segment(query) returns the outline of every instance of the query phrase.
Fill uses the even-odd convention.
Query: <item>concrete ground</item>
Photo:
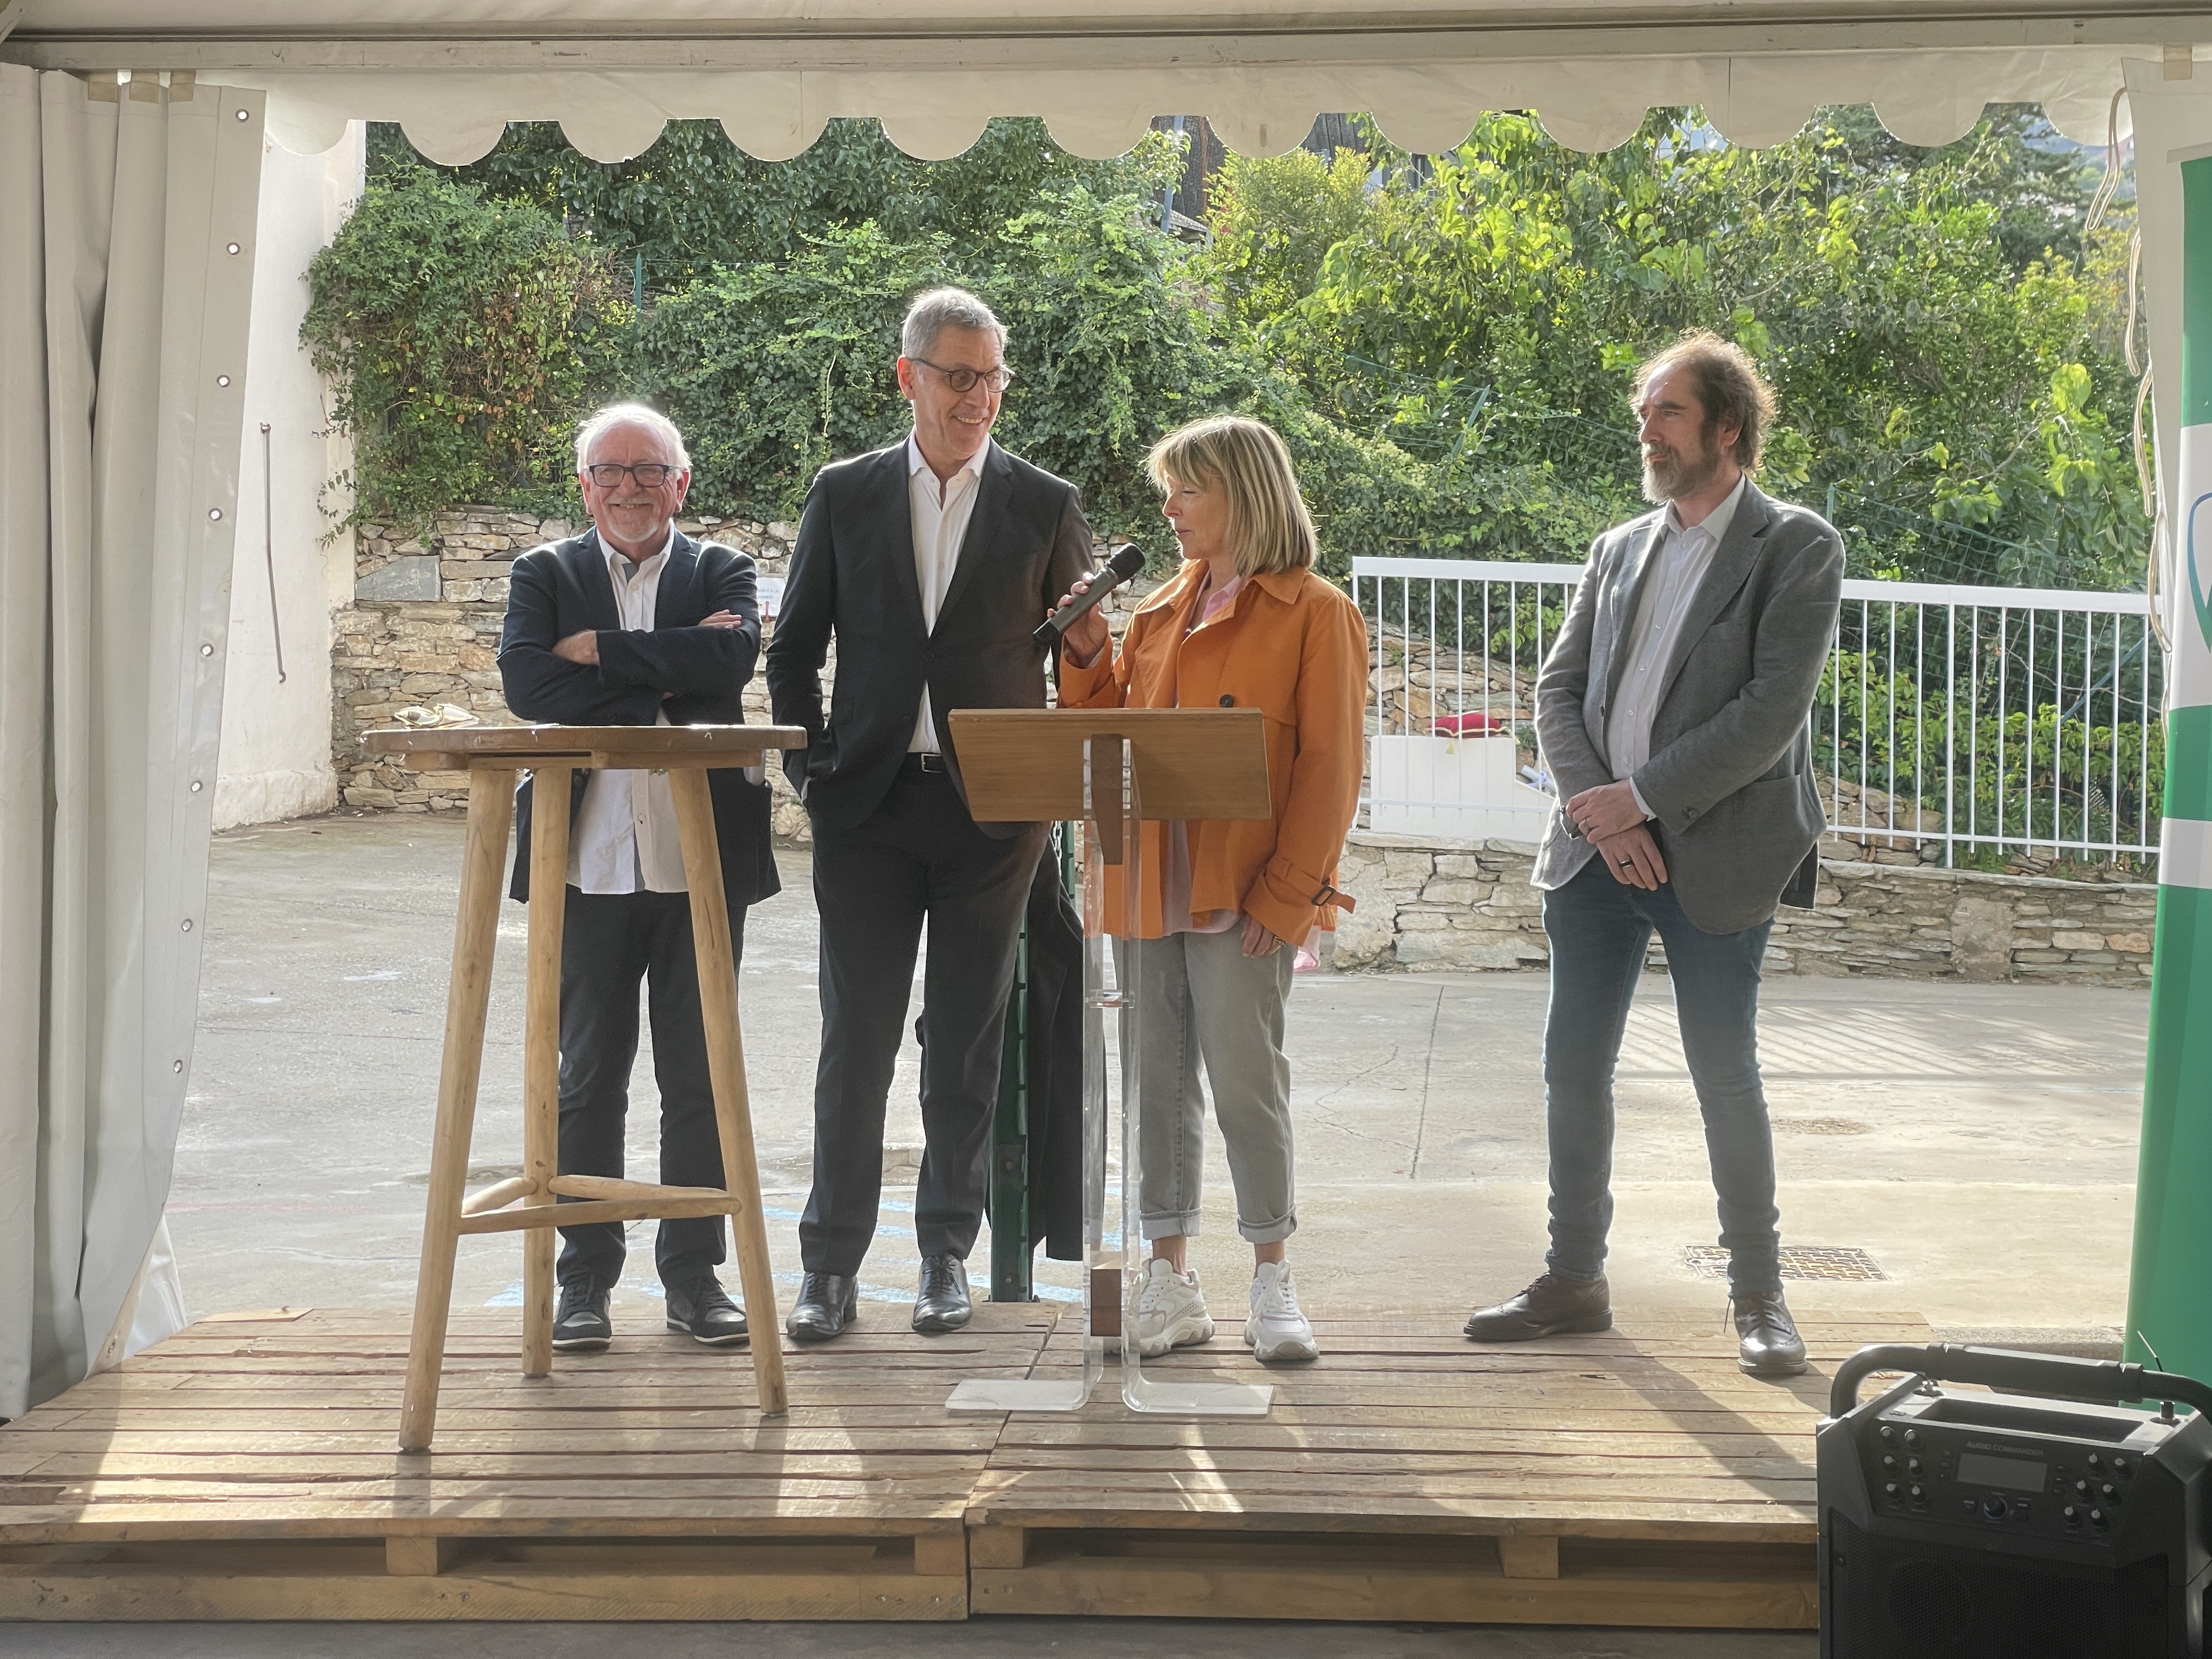
[[[1765,988],[1762,1051],[1778,1135],[1785,1242],[1863,1250],[1882,1279],[1793,1282],[1797,1309],[1919,1312],[1946,1332],[2076,1341],[2115,1336],[2124,1302],[2148,1000],[2127,990],[1778,978]],[[454,819],[410,817],[331,817],[225,834],[214,845],[200,1028],[169,1215],[191,1306],[199,1313],[276,1305],[401,1306],[410,1302],[434,1108],[461,828]],[[1450,1310],[1511,1292],[1539,1269],[1544,1239],[1545,1154],[1539,1043],[1547,981],[1542,975],[1301,975],[1291,1008],[1302,1228],[1291,1248],[1306,1304],[1336,1313],[1366,1305]],[[1644,981],[1621,1063],[1613,1273],[1617,1306],[1722,1310],[1723,1291],[1685,1257],[1717,1235],[1700,1127],[1662,976]],[[796,1282],[795,1222],[808,1185],[811,1087],[818,1037],[813,914],[804,850],[785,855],[785,892],[750,912],[742,989],[750,1078],[777,1267],[787,1290]],[[518,1164],[523,907],[505,905],[474,1157],[482,1180]],[[910,1166],[886,1188],[884,1229],[863,1274],[878,1319],[902,1318],[915,1273]],[[1217,1139],[1197,1263],[1231,1303],[1249,1269]],[[519,1299],[519,1258],[509,1239],[464,1240],[456,1304],[498,1306]],[[649,1224],[639,1226],[617,1322],[653,1319]],[[893,1092],[889,1140],[919,1147],[915,1049],[908,1044]],[[655,1096],[641,1057],[632,1120],[633,1169],[652,1173]],[[1074,1296],[1073,1265],[1039,1261],[1045,1293]]]
[[[1779,979],[1766,988],[1762,1048],[1778,1134],[1785,1240],[1863,1251],[1881,1279],[1793,1282],[1797,1309],[1923,1313],[1946,1334],[2075,1343],[2110,1341],[2124,1310],[2147,1006],[2139,992]],[[169,1216],[190,1304],[196,1314],[282,1305],[404,1306],[410,1303],[434,1107],[461,826],[446,818],[338,817],[222,835],[214,846],[201,1020]],[[1336,1314],[1373,1305],[1449,1312],[1511,1292],[1538,1270],[1543,1243],[1545,1152],[1538,1045],[1547,983],[1540,975],[1333,975],[1301,976],[1291,1013],[1303,1226],[1291,1249],[1307,1306]],[[564,1659],[641,1638],[671,1659],[740,1649],[779,1659],[926,1659],[933,1654],[1099,1659],[1134,1650],[1271,1659],[1810,1659],[1811,1635],[990,1619],[955,1626],[0,1626],[0,1650],[22,1659],[410,1659],[442,1654]],[[1662,977],[1640,994],[1621,1066],[1613,1274],[1617,1307],[1723,1311],[1723,1290],[1686,1258],[1716,1234],[1699,1124]],[[779,1277],[787,1297],[798,1273],[793,1227],[808,1182],[811,1085],[818,1035],[812,908],[803,851],[785,857],[786,893],[751,913],[742,987],[750,1081]],[[506,906],[473,1162],[480,1181],[512,1172],[518,1160],[523,908]],[[915,1270],[910,1173],[887,1189],[883,1230],[865,1273],[866,1320],[903,1320]],[[1214,1181],[1194,1257],[1218,1300],[1232,1303],[1249,1269],[1225,1179]],[[464,1240],[457,1305],[518,1304],[520,1264],[511,1240]],[[616,1309],[617,1329],[657,1328],[649,1235],[640,1226]],[[912,1048],[895,1087],[889,1139],[919,1146]],[[650,1061],[640,1060],[632,1168],[653,1169]],[[1073,1297],[1073,1266],[1040,1263],[1045,1294]]]

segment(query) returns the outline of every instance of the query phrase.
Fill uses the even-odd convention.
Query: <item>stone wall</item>
[[[1766,956],[1767,973],[2141,986],[2148,982],[2156,889],[2154,885],[1942,870],[1910,857],[1895,863],[1874,860],[1851,843],[1824,842],[1823,875],[1814,909],[1779,911]],[[1334,960],[1337,968],[1408,970],[1543,969],[1548,962],[1538,894],[1528,884],[1534,848],[1510,842],[1437,844],[1355,831],[1346,848],[1340,883],[1358,908],[1340,920]],[[1651,963],[1663,966],[1663,949],[1654,940]]]
[[[356,602],[333,617],[332,750],[343,799],[355,808],[422,811],[465,808],[465,774],[416,771],[391,757],[368,756],[358,741],[362,732],[393,725],[402,708],[453,706],[487,724],[514,724],[503,700],[496,660],[513,559],[536,545],[575,533],[577,526],[494,509],[462,507],[435,518],[426,538],[404,537],[392,526],[370,523],[356,533]],[[784,523],[684,519],[678,525],[687,533],[752,553],[763,581],[787,578],[796,527]],[[794,841],[810,838],[806,816],[779,770],[771,767],[776,834]],[[1109,599],[1104,607],[1117,638],[1131,607],[1158,584],[1142,579]],[[771,723],[764,678],[757,672],[744,698],[748,722]],[[825,689],[836,674],[834,644],[823,672]]]
[[[575,534],[575,525],[493,509],[460,508],[435,518],[425,538],[404,538],[389,526],[368,524],[356,534],[356,602],[334,616],[332,756],[344,802],[372,810],[440,811],[465,807],[466,779],[464,774],[416,771],[393,757],[368,756],[358,743],[362,732],[392,725],[402,708],[456,706],[485,724],[514,724],[503,700],[496,659],[513,559],[541,543]],[[739,548],[754,555],[763,579],[785,576],[795,530],[788,525],[688,518],[678,522],[685,533]],[[805,817],[777,771],[769,773],[778,791],[778,831],[803,836]],[[766,688],[757,672],[746,691],[747,719],[769,722]]]

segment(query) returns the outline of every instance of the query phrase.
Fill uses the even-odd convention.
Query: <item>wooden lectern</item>
[[[525,1233],[524,1376],[550,1372],[555,1226],[623,1220],[727,1214],[732,1217],[761,1411],[778,1414],[787,1409],[780,1334],[761,1200],[742,1049],[732,946],[706,769],[762,764],[767,752],[805,747],[799,728],[739,726],[535,726],[378,731],[363,737],[369,751],[434,759],[442,769],[466,769],[470,779],[466,836],[423,1237],[399,1438],[402,1450],[427,1450],[434,1432],[459,1236],[520,1230]],[[559,984],[568,857],[571,775],[579,769],[665,769],[670,778],[690,902],[705,1036],[724,1164],[723,1187],[684,1187],[558,1173]],[[537,777],[528,914],[523,1174],[465,1195],[516,773],[526,768]]]
[[[1084,823],[1085,1012],[1084,1186],[1086,1316],[1084,1373],[1079,1382],[966,1379],[947,1403],[951,1411],[1079,1411],[1103,1372],[1105,1339],[1132,1329],[1142,1268],[1138,1085],[1142,1036],[1135,979],[1145,944],[1138,936],[1144,874],[1142,821],[1263,819],[1272,815],[1261,712],[1246,708],[1103,709],[956,710],[948,716],[970,811],[979,821],[1082,820]],[[1273,1396],[1267,1385],[1156,1382],[1146,1377],[1134,1342],[1121,1341],[1123,1402],[1133,1412],[1264,1416]],[[1121,1212],[1118,1249],[1105,1239],[1107,1059],[1104,1012],[1117,1013],[1121,1125]],[[1105,913],[1106,866],[1121,867],[1124,914],[1109,921]],[[1109,978],[1104,937],[1110,933],[1125,942]]]

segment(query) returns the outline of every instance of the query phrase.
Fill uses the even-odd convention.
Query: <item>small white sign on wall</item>
[[[1552,804],[1551,796],[1523,781],[1518,775],[1516,744],[1511,736],[1379,736],[1372,739],[1370,829],[1376,833],[1468,840],[1502,839],[1533,843],[1540,839]]]

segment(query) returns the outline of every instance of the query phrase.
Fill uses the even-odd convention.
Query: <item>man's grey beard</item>
[[[1678,459],[1660,459],[1646,455],[1643,463],[1643,494],[1647,501],[1661,506],[1698,493],[1711,484],[1717,471],[1720,456],[1717,448],[1697,464],[1685,464]]]

